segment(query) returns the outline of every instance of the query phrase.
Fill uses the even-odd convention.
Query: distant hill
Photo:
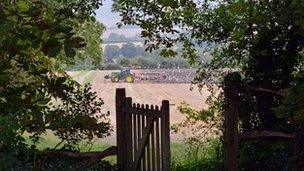
[[[142,42],[143,39],[141,38],[139,34],[135,34],[134,36],[125,36],[125,34],[111,33],[110,33],[108,37],[104,37],[103,39],[103,43],[107,44],[114,43],[120,43],[137,42]]]
[[[104,51],[105,47],[105,46],[110,45],[115,45],[119,47],[120,48],[121,48],[123,44],[126,44],[124,43],[104,43],[104,41],[101,45]],[[144,43],[143,45],[143,42],[139,41],[137,42],[132,42],[135,46],[139,46],[138,45],[142,47],[143,47]]]
[[[123,35],[127,37],[135,37],[139,35],[140,35],[141,29],[137,27],[125,27],[118,29],[120,28],[114,27],[110,27],[112,28],[107,28],[104,34],[103,35],[103,39],[105,39],[109,37],[111,33],[115,33],[121,35]]]

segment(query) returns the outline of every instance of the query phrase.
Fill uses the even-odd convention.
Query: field
[[[87,83],[91,83],[93,90],[97,92],[100,97],[104,100],[103,112],[110,111],[110,118],[113,125],[115,128],[115,92],[116,88],[125,88],[127,96],[133,98],[133,102],[147,104],[160,105],[162,100],[169,100],[170,104],[170,123],[173,124],[181,121],[185,118],[178,110],[178,106],[183,102],[190,104],[193,108],[198,109],[204,108],[207,106],[204,102],[208,94],[207,89],[202,89],[201,92],[194,85],[192,91],[190,91],[191,83],[172,84],[152,83],[112,83],[109,81],[104,79],[105,75],[110,73],[112,71],[78,71],[76,72],[69,72],[70,75],[77,80],[81,84]],[[174,134],[170,137],[174,141],[180,141],[180,136]],[[108,141],[115,141],[115,131],[112,136],[106,139]]]

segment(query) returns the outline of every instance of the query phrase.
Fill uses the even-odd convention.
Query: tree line
[[[113,58],[122,57],[131,58],[137,56],[146,56],[147,54],[143,46],[139,45],[136,46],[134,43],[128,42],[129,43],[125,43],[120,47],[117,45],[106,45],[104,49],[104,57],[107,58]]]
[[[102,65],[97,67],[100,69],[118,69],[122,66],[131,66],[136,68],[147,69],[157,69],[155,68],[164,69],[187,68],[191,67],[186,60],[181,57],[171,58],[164,58],[160,56],[160,51],[147,52],[143,45],[136,45],[133,43],[129,42],[124,44],[120,47],[117,45],[106,45],[104,49],[104,61]]]

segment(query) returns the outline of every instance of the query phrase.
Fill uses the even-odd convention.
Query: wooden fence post
[[[238,138],[238,114],[237,107],[236,103],[237,91],[231,88],[232,87],[226,87],[228,88],[224,90],[225,99],[224,120],[224,171],[236,171],[237,169],[237,158]]]
[[[125,120],[126,118],[124,125],[125,123],[125,138],[124,142],[126,145],[126,150],[127,166],[124,170],[130,171],[135,169],[132,168],[133,160],[133,155],[132,138],[132,116],[130,112],[130,109],[132,105],[132,99],[131,97],[127,97],[125,103]]]
[[[162,163],[163,171],[169,171],[170,167],[170,131],[169,124],[170,126],[169,119],[169,112],[170,114],[169,107],[169,101],[167,100],[163,100],[161,109],[163,114],[161,120],[161,136],[162,142],[161,146],[162,150]]]
[[[118,170],[125,170],[127,167],[127,143],[123,142],[126,140],[126,136],[125,132],[126,128],[125,120],[126,122],[125,105],[126,96],[125,89],[116,89],[116,122],[117,146],[117,164]]]

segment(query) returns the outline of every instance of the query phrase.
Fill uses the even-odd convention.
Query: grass
[[[82,84],[83,85],[88,83],[92,83],[92,82],[96,75],[96,71],[94,70],[92,71],[91,71],[85,76],[84,81]]]
[[[214,139],[203,146],[199,148],[198,152],[196,157],[196,151],[197,149],[185,144],[171,144],[171,150],[172,154],[171,163],[171,170],[176,171],[192,171],[213,170],[221,170],[222,162],[221,144],[219,139]]]
[[[78,72],[76,72],[78,73],[72,76],[74,80],[75,80],[82,85],[89,83],[91,83],[93,79],[94,79],[96,75],[96,71],[94,70],[83,70]]]
[[[171,170],[176,171],[185,171],[216,170],[220,170],[221,162],[221,156],[219,147],[220,143],[219,139],[215,139],[205,145],[199,149],[197,157],[195,154],[196,149],[189,146],[183,143],[175,142],[171,143]],[[102,151],[116,144],[113,142],[106,142],[102,139],[97,139],[99,140],[95,140],[93,144],[82,143],[77,147],[80,151],[84,152],[89,151]],[[46,148],[53,148],[59,143],[59,139],[55,135],[48,133],[37,145],[37,149],[43,150]],[[116,163],[116,156],[109,156],[103,160],[109,161],[112,165]],[[27,135],[26,140],[28,144],[32,144]]]
[[[103,142],[103,140],[101,139],[91,141],[94,143],[90,144],[86,143],[88,142],[83,142],[79,144],[80,145],[75,148],[82,152],[95,151],[102,151],[110,147],[116,145],[113,143]],[[47,148],[53,149],[60,141],[55,135],[50,132],[47,132],[46,135],[42,136],[42,139],[38,142],[40,143],[35,144],[38,150],[44,150]],[[116,157],[114,156],[108,156],[110,157],[106,157],[105,160],[108,161],[113,164],[116,163]],[[28,135],[25,135],[24,137],[27,143],[27,144],[32,145],[33,143],[30,139]],[[56,149],[59,149],[63,146],[61,145]]]

